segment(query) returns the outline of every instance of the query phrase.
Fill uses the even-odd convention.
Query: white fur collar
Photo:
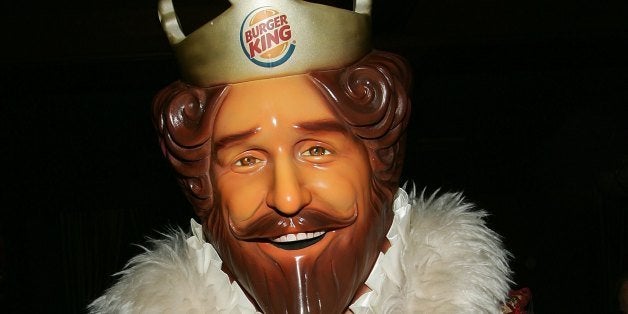
[[[463,203],[461,194],[445,194],[437,198],[432,195],[429,199],[410,197],[400,188],[394,202],[395,218],[387,236],[392,245],[386,253],[380,255],[366,283],[372,291],[361,296],[349,309],[356,313],[498,313],[508,290],[509,270],[506,259],[508,254],[502,247],[499,237],[485,226],[484,218],[487,213],[472,210],[472,205]],[[192,220],[192,236],[188,237],[180,230],[172,233],[162,240],[152,240],[154,248],[133,258],[124,270],[118,273],[123,277],[102,296],[89,305],[90,313],[255,313],[255,309],[236,282],[230,283],[226,274],[221,271],[222,262],[214,248],[203,240],[201,226]]]

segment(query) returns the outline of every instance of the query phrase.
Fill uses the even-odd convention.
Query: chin
[[[307,248],[295,250],[285,250],[272,244],[260,245],[269,260],[275,263],[260,267],[264,273],[264,277],[273,280],[269,289],[261,289],[255,286],[251,287],[251,291],[254,295],[256,301],[265,312],[312,313],[341,313],[348,307],[354,296],[356,291],[362,284],[368,275],[370,268],[359,261],[365,261],[364,251],[355,251],[356,245],[344,240],[348,238],[344,234],[347,228],[327,232],[319,242]]]
[[[374,229],[359,227],[359,218],[354,224],[341,228],[327,231],[323,234],[298,241],[287,242],[259,241],[240,241],[231,236],[226,241],[228,245],[223,245],[219,253],[223,259],[224,265],[263,313],[344,313],[367,278],[378,256],[384,236],[380,234],[368,233]]]
[[[238,283],[261,312],[268,313],[344,313],[355,298],[358,290],[362,291],[363,286],[371,271],[384,244],[389,220],[382,203],[363,200],[367,204],[372,205],[365,208],[355,204],[355,215],[349,220],[344,220],[328,230],[329,221],[321,220],[302,230],[304,234],[287,234],[273,231],[253,239],[242,240],[235,236],[226,217],[212,223],[208,222],[206,226],[212,228],[209,238],[223,260],[223,267]],[[305,210],[302,217],[308,217]]]

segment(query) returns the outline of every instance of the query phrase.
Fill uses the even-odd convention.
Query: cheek
[[[330,209],[332,209],[345,218],[354,214],[354,206],[363,207],[367,204],[369,198],[370,188],[370,172],[365,168],[346,164],[320,171],[313,177],[312,184],[312,191],[321,198],[321,200],[328,204]]]
[[[237,224],[251,218],[265,199],[266,184],[259,178],[254,178],[250,176],[236,175],[224,175],[217,179],[217,188],[221,201],[221,208],[228,211],[228,215],[233,223]]]

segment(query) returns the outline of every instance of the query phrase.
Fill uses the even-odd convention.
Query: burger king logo
[[[267,67],[275,67],[281,65],[289,59],[294,51],[295,47],[295,42],[293,39],[291,25],[290,27],[288,16],[273,8],[269,7],[261,7],[254,10],[247,15],[242,24],[240,31],[240,40],[243,51],[247,58],[258,66]]]

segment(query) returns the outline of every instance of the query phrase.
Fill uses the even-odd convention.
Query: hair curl
[[[355,64],[342,69],[321,71],[316,71],[309,74],[312,81],[327,99],[330,107],[337,116],[348,125],[351,131],[365,146],[368,152],[375,188],[380,197],[390,200],[398,188],[405,148],[404,134],[410,115],[410,102],[408,93],[411,81],[410,69],[406,61],[397,55],[385,52],[374,51]],[[177,173],[180,184],[199,217],[206,218],[213,205],[213,190],[210,175],[212,152],[212,136],[216,115],[230,88],[226,85],[203,88],[193,86],[177,81],[160,91],[153,100],[153,117],[155,126],[158,132],[162,151]]]

